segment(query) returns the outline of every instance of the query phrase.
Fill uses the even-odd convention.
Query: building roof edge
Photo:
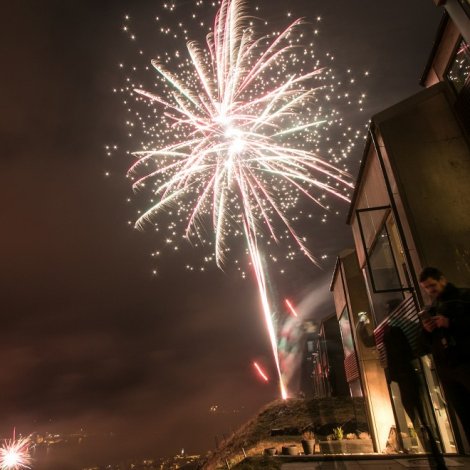
[[[425,86],[425,82],[430,70],[437,51],[438,47],[440,43],[445,29],[449,20],[449,15],[445,10],[444,13],[439,24],[433,44],[421,77],[419,81],[419,85]]]
[[[372,123],[372,121],[369,125],[367,139],[365,145],[361,162],[355,185],[353,194],[352,196],[348,213],[346,220],[346,225],[351,225],[351,221],[353,214],[353,212],[358,195],[360,186],[365,168],[366,163],[371,143],[370,130]]]

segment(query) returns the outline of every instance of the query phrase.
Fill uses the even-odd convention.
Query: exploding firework
[[[18,470],[30,468],[30,465],[32,460],[29,452],[29,448],[31,443],[29,437],[16,439],[14,437],[10,440],[6,440],[0,448],[0,470]]]
[[[136,191],[151,186],[152,204],[137,220],[136,227],[141,228],[148,222],[153,222],[165,211],[175,214],[175,222],[171,224],[172,235],[176,236],[176,223],[183,223],[182,235],[186,240],[203,239],[209,223],[212,229],[215,261],[220,268],[230,252],[229,239],[243,234],[257,284],[279,378],[282,398],[287,398],[279,363],[275,325],[267,289],[266,258],[271,250],[262,248],[272,240],[279,245],[293,239],[295,248],[290,247],[289,257],[294,250],[317,262],[294,225],[290,212],[297,207],[302,197],[328,210],[325,200],[327,193],[347,201],[351,185],[348,174],[337,167],[345,153],[340,157],[330,155],[330,161],[320,158],[317,150],[320,126],[327,128],[339,120],[336,109],[328,110],[319,105],[317,93],[335,92],[324,84],[330,70],[312,66],[306,58],[299,58],[302,21],[297,19],[280,32],[257,37],[253,20],[247,14],[247,2],[240,0],[222,0],[212,29],[207,36],[206,48],[192,40],[187,43],[188,60],[174,70],[162,58],[151,61],[159,77],[156,91],[149,91],[135,85],[129,92],[136,103],[146,103],[157,118],[157,124],[149,125],[136,113],[149,140],[135,155],[138,159],[128,172]]]

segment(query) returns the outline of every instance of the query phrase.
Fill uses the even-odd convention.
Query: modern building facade
[[[470,98],[470,5],[468,0],[435,1],[446,9],[431,55],[421,82],[426,87],[422,91],[374,116],[371,121],[360,170],[347,221],[353,231],[355,250],[339,256],[332,283],[336,311],[345,347],[349,348],[349,354],[345,359],[346,371],[355,360],[357,367],[357,380],[347,373],[351,390],[361,388],[365,396],[376,449],[384,452],[390,445],[390,435],[395,431],[398,447],[409,452],[428,450],[426,440],[420,433],[422,423],[429,426],[442,452],[451,453],[463,452],[469,449],[459,425],[442,392],[431,356],[424,354],[418,340],[421,327],[417,312],[428,302],[419,289],[418,274],[425,265],[438,266],[454,284],[470,286]]]

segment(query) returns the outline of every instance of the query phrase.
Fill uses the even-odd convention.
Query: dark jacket
[[[411,362],[415,357],[406,335],[400,327],[396,326],[387,325],[384,330],[383,343],[385,348],[387,359],[387,376],[390,381],[395,381],[399,383],[403,381],[408,381],[416,378],[416,374]],[[419,386],[418,382],[415,383]]]
[[[429,310],[430,315],[443,315],[449,319],[449,328],[437,328],[430,333],[423,330],[424,339],[433,354],[435,361],[437,367],[457,365],[464,363],[470,364],[470,289],[463,289],[455,287],[452,283],[448,283],[439,298],[434,301]]]

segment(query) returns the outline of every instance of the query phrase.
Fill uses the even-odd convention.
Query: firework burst
[[[256,38],[245,12],[245,2],[238,0],[224,0],[216,16],[213,32],[208,35],[206,50],[193,41],[187,44],[193,70],[189,77],[172,73],[161,61],[153,60],[152,64],[161,77],[167,91],[165,96],[139,89],[134,91],[163,108],[166,122],[176,135],[185,137],[159,148],[134,152],[140,158],[128,173],[135,178],[134,189],[143,188],[149,179],[154,181],[154,192],[158,199],[137,221],[137,228],[174,203],[183,203],[188,209],[185,237],[200,233],[206,217],[210,213],[214,235],[216,262],[220,266],[224,259],[227,236],[233,233],[232,225],[242,226],[245,235],[256,238],[262,224],[273,239],[278,240],[275,219],[280,220],[303,252],[314,261],[302,238],[295,231],[286,215],[286,206],[291,204],[283,193],[287,187],[323,206],[319,198],[312,194],[314,190],[326,191],[346,200],[344,192],[337,188],[340,183],[344,188],[350,185],[346,174],[299,145],[302,133],[325,122],[310,106],[314,100],[317,84],[312,85],[311,78],[322,73],[320,68],[306,73],[288,71],[289,57],[300,47],[292,39],[301,20],[294,21],[272,41],[267,37]]]
[[[144,132],[153,139],[134,154],[138,161],[128,170],[136,191],[149,186],[153,194],[151,206],[137,219],[136,227],[141,228],[164,212],[176,207],[177,218],[184,224],[182,235],[185,239],[202,238],[209,224],[212,228],[215,259],[218,266],[222,266],[230,249],[228,240],[234,235],[244,235],[248,252],[257,283],[267,327],[280,380],[281,396],[287,397],[279,364],[275,326],[268,296],[264,256],[260,244],[268,239],[279,243],[286,239],[294,240],[297,250],[312,261],[317,262],[293,224],[288,212],[297,206],[302,197],[326,209],[324,198],[327,193],[347,201],[351,183],[347,173],[319,156],[315,144],[321,126],[328,128],[336,117],[337,110],[329,111],[318,105],[317,92],[325,92],[324,77],[330,71],[316,67],[308,67],[307,59],[299,59],[300,44],[302,20],[293,21],[283,31],[257,37],[253,20],[247,13],[247,2],[242,0],[222,0],[212,30],[207,36],[205,47],[192,40],[188,42],[186,68],[173,71],[163,59],[151,61],[160,78],[155,92],[135,86],[129,93],[139,103],[146,102],[155,114],[158,124],[148,126],[143,122]]]
[[[14,470],[29,469],[32,461],[29,451],[29,449],[31,442],[29,437],[16,439],[14,438],[10,440],[6,440],[0,448],[0,470]]]

